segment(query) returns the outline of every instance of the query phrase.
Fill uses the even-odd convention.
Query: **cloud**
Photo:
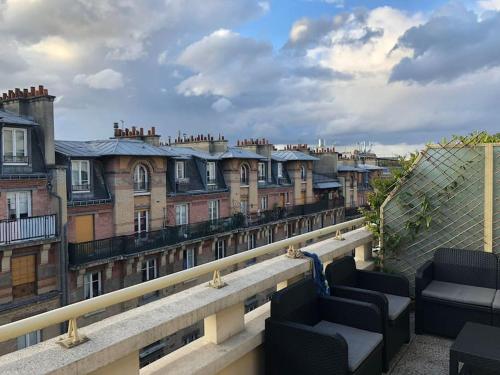
[[[496,12],[482,19],[475,12],[466,10],[460,3],[453,3],[453,6],[446,7],[424,24],[410,29],[398,40],[397,48],[412,50],[412,55],[405,58],[394,67],[390,77],[390,81],[412,81],[422,83],[451,81],[463,75],[500,65],[500,13]]]
[[[481,8],[488,10],[500,10],[500,0],[483,0],[478,2]]]
[[[74,83],[82,85],[86,85],[91,88],[96,89],[101,89],[112,90],[120,88],[124,86],[124,82],[122,74],[112,69],[105,69],[93,75],[78,74],[78,75],[74,77]]]
[[[222,97],[213,103],[211,107],[217,112],[220,113],[227,111],[232,105],[232,102],[226,98]]]
[[[177,60],[178,64],[190,69],[196,73],[183,80],[177,87],[177,91],[181,94],[188,96],[196,96],[208,94],[229,97],[233,97],[246,92],[252,92],[264,90],[277,81],[281,73],[273,60],[272,49],[270,44],[254,40],[225,29],[220,29],[190,45],[183,51]]]
[[[158,55],[157,62],[160,65],[166,65],[168,60],[167,59],[167,51],[163,51]]]

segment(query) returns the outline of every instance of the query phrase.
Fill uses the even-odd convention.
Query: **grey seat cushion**
[[[410,298],[396,295],[389,294],[385,294],[388,300],[388,316],[389,320],[393,320],[397,319],[402,312],[409,306],[411,301]]]
[[[354,372],[360,365],[382,341],[383,337],[382,334],[359,329],[352,327],[326,321],[321,321],[314,326],[325,333],[333,334],[339,333],[346,341],[348,346],[348,363],[349,371]]]
[[[493,310],[495,310],[500,311],[500,290],[497,290],[495,296],[494,300],[492,304]]]
[[[434,280],[422,291],[422,295],[426,297],[430,297],[448,301],[476,305],[480,306],[491,307],[495,296],[496,290],[494,289],[472,286],[468,285],[451,283]]]

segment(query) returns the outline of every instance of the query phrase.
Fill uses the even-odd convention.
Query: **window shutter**
[[[15,286],[31,283],[36,281],[36,259],[35,255],[30,255],[28,256],[16,257],[12,258],[12,285]]]

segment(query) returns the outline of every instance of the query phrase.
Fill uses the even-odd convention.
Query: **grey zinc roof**
[[[191,147],[166,146],[162,146],[161,148],[166,149],[172,152],[177,154],[182,157],[195,157],[200,159],[209,160],[219,160],[219,157],[217,155],[213,155],[207,152],[195,149]]]
[[[367,172],[367,170],[365,169],[360,168],[352,166],[344,165],[339,165],[336,169],[340,172]]]
[[[25,117],[20,116],[13,113],[1,110],[0,111],[0,123],[10,124],[21,125],[28,125],[32,126],[34,125],[38,125],[37,123]]]
[[[216,156],[220,159],[259,159],[259,160],[266,159],[265,157],[256,153],[236,147],[228,147],[227,151],[218,153],[215,153],[214,156]]]
[[[376,166],[377,165],[363,164],[359,164],[358,167],[363,169],[370,170],[381,170],[385,169],[384,167]]]
[[[272,159],[278,161],[314,161],[319,160],[319,159],[315,157],[299,151],[289,150],[280,150],[278,151],[273,151],[272,154]]]
[[[336,181],[332,181],[328,182],[316,182],[313,187],[316,189],[326,189],[337,188],[342,187],[342,184],[340,182]]]
[[[111,139],[109,140],[85,141],[64,141],[56,140],[55,145],[56,151],[68,156],[79,157],[93,157],[118,155],[137,156],[156,156],[175,157],[179,155],[173,152],[173,151],[151,145],[146,142],[135,140]]]

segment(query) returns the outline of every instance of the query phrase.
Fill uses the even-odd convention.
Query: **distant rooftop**
[[[291,150],[281,150],[277,151],[273,151],[272,154],[272,159],[278,161],[314,161],[319,160],[318,158],[299,151]]]

